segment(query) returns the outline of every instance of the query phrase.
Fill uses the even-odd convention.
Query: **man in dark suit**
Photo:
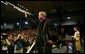
[[[40,11],[38,15],[39,23],[37,30],[36,44],[36,47],[38,51],[38,53],[51,53],[52,49],[52,40],[50,40],[49,31],[48,27],[49,21],[50,20],[47,20],[46,16],[46,12],[44,11]]]

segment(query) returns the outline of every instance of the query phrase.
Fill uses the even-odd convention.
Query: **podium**
[[[73,39],[70,35],[66,35],[65,42],[66,40],[67,52],[68,53],[73,53],[73,42],[72,41]]]

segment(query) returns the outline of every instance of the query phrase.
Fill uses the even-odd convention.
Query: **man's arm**
[[[46,30],[45,28],[46,32],[47,36],[46,34],[47,38],[46,36],[47,39],[47,43],[52,44],[53,42],[51,39],[51,37],[49,33],[49,23],[50,25],[49,21],[48,19],[46,26]]]

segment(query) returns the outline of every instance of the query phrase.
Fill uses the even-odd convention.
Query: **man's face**
[[[38,18],[40,21],[41,22],[47,19],[46,18],[43,14],[38,14]]]
[[[10,34],[8,37],[8,40],[12,40],[13,38],[12,34],[11,36]]]
[[[77,31],[75,27],[74,30],[75,31]]]

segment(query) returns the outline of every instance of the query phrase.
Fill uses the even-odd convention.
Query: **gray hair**
[[[46,12],[45,11],[41,11],[40,10],[39,15],[42,15],[46,17]]]

